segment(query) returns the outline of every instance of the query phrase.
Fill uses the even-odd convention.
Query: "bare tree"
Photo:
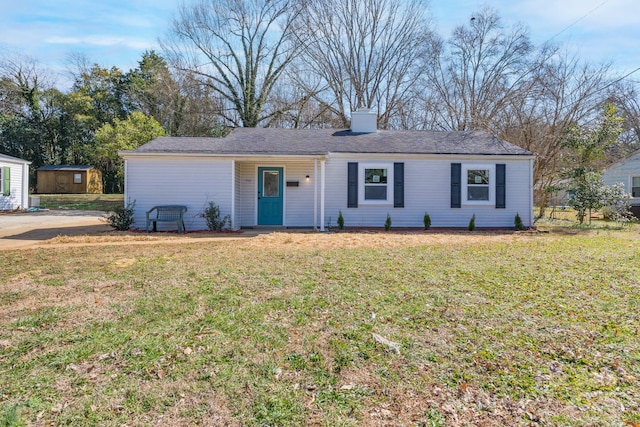
[[[171,62],[181,71],[188,71],[199,78],[200,83],[213,89],[227,105],[220,113],[227,121],[235,126],[255,127],[278,112],[265,110],[265,106],[274,86],[296,53],[296,44],[292,43],[293,27],[303,2],[291,0],[203,0],[193,4],[182,4],[174,21],[169,35],[161,44]]]
[[[536,160],[534,168],[534,182],[536,202],[541,208],[542,215],[549,196],[548,189],[556,187],[562,165],[561,161],[567,129],[593,118],[606,99],[606,94],[603,90],[608,82],[609,65],[594,65],[583,63],[577,57],[569,57],[558,52],[553,56],[547,58],[535,67],[535,74],[529,82],[528,87],[511,98],[502,115],[502,124],[499,133],[503,138],[536,154]]]
[[[301,17],[303,22],[298,33],[304,53],[301,57],[310,72],[321,78],[326,89],[313,96],[324,105],[329,106],[341,125],[348,126],[346,114],[359,108],[377,108],[379,126],[387,129],[391,118],[409,94],[409,90],[422,70],[428,42],[432,35],[426,15],[426,0],[319,0],[309,3]]]
[[[640,149],[640,87],[638,81],[627,81],[621,80],[610,87],[609,101],[617,105],[624,120],[624,130],[622,134],[618,145],[614,146],[608,153],[608,157],[609,163],[613,163],[635,151]]]
[[[521,91],[522,84],[532,73],[531,55],[534,49],[529,39],[528,31],[523,25],[516,25],[508,29],[503,26],[500,18],[494,10],[486,8],[474,14],[468,24],[459,26],[455,28],[448,42],[434,39],[428,68],[425,74],[429,107],[436,108],[430,126],[437,129],[456,130],[494,129],[494,120],[498,117],[510,98]]]

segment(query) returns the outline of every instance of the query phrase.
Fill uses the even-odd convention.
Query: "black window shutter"
[[[461,163],[451,163],[451,208],[461,208]]]
[[[394,163],[394,208],[404,208],[404,163]]]
[[[506,181],[505,164],[496,164],[496,202],[495,207],[502,209],[506,208]]]
[[[358,162],[348,162],[348,199],[347,208],[358,208]]]

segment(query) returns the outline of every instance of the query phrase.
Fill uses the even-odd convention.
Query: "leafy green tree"
[[[564,173],[570,179],[569,190],[571,196],[569,203],[577,212],[578,222],[583,223],[587,210],[591,220],[591,211],[600,209],[610,203],[618,203],[610,199],[613,194],[604,185],[602,180],[598,162],[602,160],[607,149],[616,143],[622,131],[622,118],[617,115],[617,107],[610,104],[604,107],[602,115],[593,126],[575,126],[569,129],[566,139],[565,146],[570,150],[566,160],[572,165]]]
[[[170,136],[215,136],[224,131],[220,118],[220,107],[214,91],[193,77],[193,73],[187,72],[172,73],[165,59],[153,51],[144,53],[138,67],[128,73],[129,95],[133,108],[155,118]]]
[[[576,210],[579,223],[583,223],[588,211],[589,213],[589,223],[591,220],[591,214],[593,210],[598,210],[604,206],[603,195],[603,190],[604,186],[600,172],[589,171],[581,175],[578,179],[574,179],[569,187],[569,192],[570,196],[568,202],[571,207]]]
[[[156,120],[139,112],[132,112],[125,120],[115,119],[113,124],[106,123],[95,133],[95,146],[92,158],[94,164],[100,168],[103,174],[105,192],[122,192],[124,188],[124,164],[122,158],[118,155],[118,151],[134,149],[153,139],[165,135],[164,129]]]
[[[117,119],[124,120],[132,109],[131,101],[128,96],[129,92],[128,90],[129,84],[128,77],[120,71],[116,66],[108,69],[95,64],[86,69],[81,69],[76,77],[72,91],[87,96],[92,100],[93,113],[99,123],[110,123]]]
[[[578,179],[583,175],[599,169],[599,162],[603,160],[606,151],[618,142],[619,137],[623,130],[622,125],[624,119],[618,115],[618,108],[614,105],[608,104],[603,107],[601,118],[600,116],[593,126],[573,126],[568,130],[564,146],[570,149],[568,160],[572,165],[571,170],[571,176]]]

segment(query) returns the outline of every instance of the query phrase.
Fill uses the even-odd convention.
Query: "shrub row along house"
[[[520,214],[525,226],[531,226],[533,197],[532,178],[534,155],[484,132],[376,131],[376,114],[360,109],[352,114],[351,130],[320,129],[308,130],[268,128],[236,128],[223,138],[160,137],[134,150],[119,152],[125,160],[125,201],[135,202],[135,226],[144,229],[146,211],[157,205],[186,205],[188,209],[185,222],[187,230],[206,229],[206,224],[201,215],[210,202],[217,204],[223,216],[229,214],[234,229],[262,226],[307,227],[323,230],[342,213],[346,227],[382,227],[388,214],[394,227],[422,227],[425,212],[430,215],[433,227],[466,227],[474,214],[476,227],[513,227],[515,215]]]

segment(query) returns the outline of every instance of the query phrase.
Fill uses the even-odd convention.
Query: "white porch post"
[[[324,227],[325,221],[325,161],[326,160],[322,159],[320,164],[321,168],[321,184],[320,193],[321,191],[320,198],[320,231],[325,231],[325,225]]]
[[[231,183],[231,228],[235,230],[239,229],[236,222],[235,196],[236,190],[236,161],[232,159],[231,164],[231,178],[232,176]]]
[[[313,176],[314,182],[314,213],[313,226],[314,230],[318,230],[317,224],[318,210],[318,160],[316,157],[314,160],[314,172]]]

